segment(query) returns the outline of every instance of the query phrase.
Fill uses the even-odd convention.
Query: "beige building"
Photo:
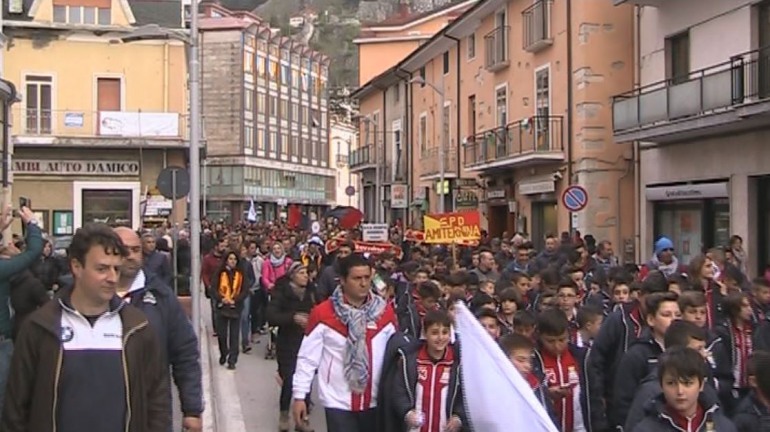
[[[528,233],[539,246],[545,235],[574,228],[620,245],[633,245],[634,210],[633,201],[633,170],[631,146],[613,144],[611,96],[632,87],[634,74],[633,41],[633,7],[601,2],[581,2],[579,8],[562,1],[481,0],[458,17],[392,68],[362,86],[358,93],[362,116],[381,119],[383,107],[390,107],[387,94],[396,99],[395,88],[405,88],[399,100],[405,100],[404,139],[407,156],[409,223],[419,225],[423,212],[437,212],[442,198],[446,211],[480,208],[485,226],[493,236],[516,232]],[[562,194],[569,185],[581,185],[589,194],[585,209],[572,213],[560,203]],[[440,157],[443,153],[445,183],[441,183]],[[393,125],[386,123],[381,126],[392,130]],[[367,134],[362,123],[362,137]]]
[[[664,235],[672,239],[680,259],[686,263],[704,248],[727,245],[732,234],[742,235],[748,254],[752,273],[762,273],[770,258],[770,151],[765,147],[770,139],[770,25],[770,1],[730,0],[668,1],[639,0],[632,2],[638,5],[639,51],[638,65],[639,87],[614,98],[614,135],[617,142],[635,142],[640,164],[637,193],[640,211],[638,234],[641,240],[641,257],[646,260],[651,256],[654,239]]]
[[[352,149],[357,147],[357,130],[350,120],[341,116],[332,116],[332,120],[330,128],[330,158],[336,171],[335,186],[336,205],[359,207],[359,190],[360,186],[359,181],[359,175],[351,172],[350,167],[350,153]]]

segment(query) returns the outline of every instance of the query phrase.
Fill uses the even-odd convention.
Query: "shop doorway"
[[[508,206],[504,205],[495,205],[493,206],[489,206],[488,215],[488,233],[490,238],[500,238],[507,227]]]
[[[553,201],[545,201],[541,202],[532,202],[531,218],[532,232],[530,238],[537,251],[543,250],[546,235],[551,234],[558,235],[557,214],[557,203]]]

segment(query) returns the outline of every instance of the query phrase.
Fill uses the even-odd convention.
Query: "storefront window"
[[[727,199],[712,199],[710,200],[688,201],[678,201],[655,204],[655,240],[661,236],[669,237],[674,244],[677,257],[682,264],[687,265],[696,256],[713,247],[728,245],[730,234],[730,216],[729,203]]]
[[[132,191],[128,190],[90,190],[84,189],[82,192],[83,214],[83,224],[94,222],[100,222],[109,224],[115,226],[132,226]]]

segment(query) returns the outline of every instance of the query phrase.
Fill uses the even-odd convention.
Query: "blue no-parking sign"
[[[567,209],[572,212],[577,212],[583,210],[586,206],[588,202],[588,192],[581,186],[577,185],[573,185],[566,188],[562,194],[562,203],[565,207]]]

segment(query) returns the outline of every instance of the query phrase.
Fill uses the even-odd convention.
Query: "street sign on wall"
[[[583,210],[587,206],[588,200],[588,193],[582,186],[574,185],[566,188],[562,194],[562,203],[566,209],[572,212],[577,212]]]

